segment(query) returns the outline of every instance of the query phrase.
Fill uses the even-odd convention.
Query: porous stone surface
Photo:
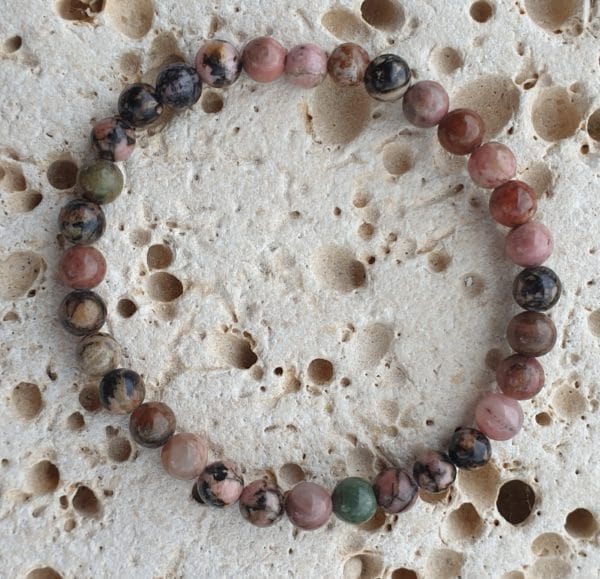
[[[0,0],[0,577],[118,577],[487,578],[598,578],[600,321],[599,266],[600,116],[599,71],[600,3],[589,0],[426,0],[264,0],[253,2],[180,2],[173,0]],[[537,398],[523,402],[523,430],[510,442],[494,443],[492,462],[482,470],[460,474],[450,493],[426,495],[408,513],[387,517],[381,512],[359,528],[335,519],[318,532],[297,532],[285,518],[265,530],[246,523],[236,507],[218,510],[200,506],[190,497],[190,483],[169,478],[161,469],[159,451],[140,448],[129,438],[126,419],[100,410],[96,380],[77,372],[77,339],[62,332],[56,311],[67,290],[55,280],[63,245],[57,226],[58,211],[73,195],[77,167],[93,159],[88,137],[93,122],[115,113],[119,93],[128,83],[153,82],[162,64],[193,59],[202,38],[223,38],[241,48],[252,37],[272,34],[287,47],[311,41],[330,53],[339,42],[358,42],[373,56],[390,51],[408,60],[417,78],[437,80],[449,90],[451,107],[474,107],[486,121],[487,138],[510,145],[518,160],[517,177],[535,187],[539,197],[538,217],[555,233],[556,247],[548,263],[564,282],[564,296],[550,314],[560,332],[556,348],[542,359],[548,382]],[[149,400],[163,401],[175,410],[179,429],[207,437],[210,461],[226,458],[239,464],[247,482],[269,474],[285,491],[303,479],[329,488],[348,475],[371,479],[387,464],[405,468],[425,446],[446,449],[455,426],[471,424],[477,399],[496,388],[494,367],[509,353],[505,327],[517,310],[510,293],[518,269],[503,256],[505,230],[491,222],[487,207],[489,193],[469,182],[464,158],[451,157],[439,147],[434,130],[415,129],[403,119],[402,104],[370,100],[363,88],[340,89],[329,80],[310,92],[280,81],[261,86],[244,75],[229,90],[206,89],[198,105],[143,133],[126,167],[126,191],[106,209],[107,230],[97,247],[107,256],[108,274],[97,290],[109,306],[108,331],[124,346],[124,364],[143,375]]]

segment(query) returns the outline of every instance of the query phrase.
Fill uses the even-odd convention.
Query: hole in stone
[[[393,571],[391,575],[391,579],[418,579],[418,576],[415,571],[405,568],[398,568]]]
[[[431,65],[438,74],[448,75],[463,67],[463,60],[458,51],[450,47],[438,48],[433,49],[430,59]]]
[[[60,17],[67,20],[89,23],[93,21],[95,15],[103,10],[104,6],[105,0],[90,0],[86,1],[82,0],[59,0],[56,5],[56,8]]]
[[[434,549],[430,554],[426,563],[424,576],[428,578],[444,579],[466,577],[462,572],[465,559],[465,554],[448,549]]]
[[[97,515],[100,511],[100,503],[95,494],[89,487],[82,485],[77,490],[72,499],[72,505],[77,512],[83,516],[88,517]]]
[[[541,426],[546,426],[550,425],[552,421],[551,417],[548,413],[544,412],[539,412],[541,413],[536,414],[535,419],[536,423]]]
[[[8,300],[18,298],[27,294],[41,273],[45,268],[45,263],[42,257],[32,252],[17,252],[8,256],[8,258],[0,262],[0,297]]]
[[[82,407],[86,410],[90,412],[94,412],[98,410],[101,405],[99,397],[99,391],[97,386],[90,385],[83,388],[79,395],[79,401]]]
[[[121,317],[126,318],[126,319],[132,317],[137,311],[137,306],[132,300],[125,298],[118,301],[117,307],[117,311]]]
[[[341,9],[335,9],[327,12],[322,16],[321,21],[322,26],[338,39],[345,41],[365,42],[369,38],[370,31],[366,25],[353,13],[349,11]]]
[[[570,549],[564,538],[560,535],[556,533],[544,533],[535,538],[531,546],[531,549],[534,555],[538,557],[559,556],[569,555]]]
[[[173,261],[173,252],[169,246],[162,244],[156,244],[148,247],[147,258],[147,264],[150,269],[164,269],[170,266]]]
[[[476,22],[481,23],[485,23],[492,17],[493,13],[493,9],[492,5],[488,2],[484,0],[478,0],[472,4],[469,11],[470,15]]]
[[[411,148],[407,145],[396,143],[388,143],[383,150],[383,164],[388,173],[395,176],[401,175],[409,171],[412,166],[412,155]]]
[[[591,538],[598,530],[598,524],[593,514],[585,508],[578,508],[567,515],[565,523],[565,529],[569,535],[575,538]]]
[[[594,140],[600,142],[600,109],[598,109],[592,113],[588,119],[587,124],[587,131],[590,137]]]
[[[581,122],[581,116],[571,94],[564,87],[553,86],[542,90],[533,104],[531,116],[534,129],[541,138],[550,142],[555,142],[570,137],[575,134]]]
[[[20,167],[15,164],[0,166],[0,180],[2,183],[4,189],[10,192],[22,192],[26,190],[27,186],[26,180]]]
[[[59,160],[52,163],[47,170],[47,179],[51,186],[57,189],[62,190],[71,189],[76,184],[78,169],[77,165],[72,160]]]
[[[302,468],[298,465],[294,463],[285,463],[279,470],[278,475],[280,480],[287,486],[292,487],[297,484],[305,480],[305,474]]]
[[[503,484],[500,489],[496,503],[499,512],[505,520],[514,525],[518,525],[526,520],[532,512],[536,498],[533,489],[526,483],[520,480],[512,480]]]
[[[76,411],[70,415],[67,419],[67,425],[69,429],[73,431],[77,431],[83,428],[85,424],[85,421],[83,416],[80,412]]]
[[[41,393],[39,388],[36,384],[21,382],[12,390],[12,401],[16,414],[21,418],[29,420],[35,418],[41,410],[43,402]]]
[[[446,525],[449,538],[462,540],[467,539],[474,540],[480,536],[483,530],[483,522],[474,506],[470,503],[464,503],[457,509],[452,512],[448,515]]]
[[[362,553],[352,557],[345,562],[342,575],[343,579],[373,579],[381,576],[384,568],[383,560],[379,555],[368,553]]]
[[[33,191],[29,191],[18,195],[14,195],[8,198],[7,203],[8,209],[13,213],[26,213],[31,211],[37,207],[42,201],[43,197],[39,192]]]
[[[361,13],[362,17],[367,23],[376,28],[386,31],[390,31],[399,29],[404,25],[405,19],[404,11],[397,3],[392,0],[365,0],[361,5]]]
[[[350,292],[366,285],[366,272],[365,267],[361,262],[357,260],[349,249],[337,246],[328,246],[316,251],[312,256],[311,263],[313,273],[322,286],[342,292]]]
[[[203,111],[208,114],[214,114],[219,112],[223,109],[224,103],[223,99],[217,92],[213,91],[205,91],[202,95],[201,102],[201,106]]]
[[[321,385],[328,384],[333,380],[334,370],[332,363],[328,360],[324,359],[314,359],[309,363],[307,371],[308,377],[314,384]]]
[[[127,461],[130,455],[132,450],[131,443],[126,438],[122,437],[115,437],[109,440],[108,447],[108,455],[110,459],[116,462],[122,462]]]
[[[22,37],[17,35],[7,39],[3,44],[3,49],[2,49],[5,54],[11,54],[17,51],[21,48],[22,44]]]
[[[34,569],[27,574],[25,579],[62,579],[62,576],[56,571],[52,568],[47,566]]]
[[[34,465],[29,472],[28,480],[33,493],[39,495],[50,493],[54,491],[58,486],[60,477],[58,468],[51,462],[47,460],[43,460]]]
[[[447,270],[452,258],[446,251],[430,252],[428,258],[428,265],[431,270],[436,273],[441,273]]]
[[[181,282],[177,277],[165,272],[160,272],[151,275],[148,282],[148,293],[151,299],[161,302],[168,302],[173,301],[180,297],[183,293],[183,286]]]
[[[525,0],[525,6],[527,15],[539,26],[549,31],[554,32],[566,22],[570,17],[574,15],[580,4],[580,0]]]
[[[243,338],[241,338],[230,333],[214,333],[209,335],[207,342],[207,352],[219,363],[228,367],[240,369],[250,369],[258,360],[257,356],[253,351],[249,342]]]
[[[128,0],[127,2],[117,1],[111,1],[106,6],[106,15],[111,24],[121,33],[133,39],[140,39],[148,33],[152,25],[154,14],[154,6],[152,0]]]
[[[464,292],[469,298],[474,298],[480,295],[484,292],[485,286],[485,282],[483,278],[479,275],[475,273],[469,273],[462,277],[462,284]]]

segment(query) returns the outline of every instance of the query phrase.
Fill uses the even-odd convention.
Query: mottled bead
[[[467,427],[459,427],[454,432],[449,445],[448,455],[453,463],[459,468],[470,470],[474,470],[485,466],[489,461],[491,457],[491,445],[489,439],[481,432],[475,429]]]
[[[70,248],[64,253],[58,265],[58,276],[61,283],[75,289],[90,289],[98,285],[105,277],[107,266],[106,261],[101,252],[94,247],[82,246],[77,245]]]
[[[172,63],[163,68],[159,74],[156,83],[156,92],[161,103],[174,109],[180,109],[190,107],[198,101],[201,95],[202,89],[202,82],[197,72],[194,68],[183,63]]]
[[[206,467],[208,458],[208,449],[205,441],[198,435],[191,433],[179,433],[172,436],[161,449],[161,463],[165,471],[174,478],[181,480],[188,480],[197,479]]]
[[[513,295],[519,306],[526,310],[542,312],[551,309],[558,301],[561,295],[562,287],[560,280],[555,272],[549,268],[542,266],[523,269],[515,279],[513,286]]]
[[[130,433],[135,442],[142,446],[149,448],[158,448],[165,444],[174,433],[176,426],[176,418],[174,413],[169,406],[161,402],[149,402],[140,404],[130,417],[129,426]]]
[[[272,38],[268,37],[260,37],[250,41],[244,49],[242,57],[244,70],[249,77],[257,82],[264,83],[272,82],[279,78],[284,72],[285,68],[286,52],[285,48],[278,42]]]
[[[121,118],[117,117],[110,117],[98,121],[94,126],[91,133],[91,139],[92,145],[101,159],[117,162],[120,161],[126,161],[132,154],[134,150],[136,141],[135,132],[133,128]]]
[[[442,147],[451,153],[457,155],[466,155],[471,153],[480,146],[483,141],[485,128],[484,123],[479,114],[472,110],[468,109],[456,109],[449,112],[438,125],[438,139]]]
[[[329,74],[336,84],[343,86],[357,86],[363,82],[365,73],[370,60],[368,53],[360,46],[354,43],[344,43],[335,48],[329,57],[327,64],[327,69]]]
[[[123,188],[124,182],[123,172],[114,163],[104,160],[87,165],[79,170],[77,180],[78,185],[82,192],[82,196],[91,201],[100,205],[109,203],[115,200],[120,194]]]
[[[197,488],[199,496],[206,504],[216,507],[225,507],[233,504],[239,499],[244,487],[244,483],[243,478],[236,465],[229,461],[217,461],[208,465],[201,474],[197,482]]]
[[[545,381],[544,369],[536,358],[516,354],[508,357],[501,361],[496,370],[496,377],[497,383],[503,394],[516,400],[527,400],[532,398],[540,392],[544,385]]]
[[[58,221],[60,232],[65,239],[70,242],[77,245],[87,245],[96,242],[104,233],[106,226],[106,222],[105,215],[101,207],[96,203],[83,199],[73,199],[60,209]]]
[[[116,340],[110,335],[103,333],[97,333],[84,337],[81,341],[78,346],[77,354],[81,371],[90,376],[102,376],[119,366],[122,356],[122,351],[120,346]]]
[[[556,343],[557,335],[557,331],[554,322],[546,315],[541,313],[525,311],[515,316],[509,323],[507,330],[507,338],[510,345],[516,352],[523,355],[536,357],[544,355],[550,351]]]
[[[409,88],[403,99],[403,112],[406,119],[415,126],[422,128],[429,128],[439,124],[448,112],[449,106],[449,98],[447,92],[439,83],[432,81],[420,81]]]
[[[451,461],[447,454],[438,452],[433,450],[429,450],[424,452],[418,457],[413,466],[413,477],[418,486],[422,489],[431,493],[439,493],[444,491],[452,485],[456,477],[456,467]]]
[[[514,437],[519,431],[523,422],[523,413],[520,405],[517,401],[502,394],[496,393],[490,393],[480,400],[477,405],[475,411],[475,419],[478,429],[489,438],[493,440],[502,441],[508,440]]]
[[[196,55],[195,62],[196,70],[202,81],[211,87],[220,88],[226,87],[232,85],[238,78],[242,69],[242,60],[238,51],[231,43],[221,40],[209,40],[202,44]]]
[[[59,308],[59,319],[64,329],[70,333],[77,336],[84,336],[97,332],[105,324],[107,313],[107,309],[105,303],[95,292],[88,290],[76,290],[66,295]]]
[[[328,492],[321,486],[312,482],[301,482],[292,488],[285,496],[285,507],[288,518],[294,526],[307,531],[315,530],[323,526],[329,521],[332,511],[332,501]]]
[[[400,469],[392,468],[387,468],[378,474],[373,484],[373,488],[378,505],[382,507],[388,514],[396,514],[404,512],[411,508],[414,504],[418,495],[418,486],[409,474]]]
[[[121,93],[118,100],[118,108],[119,116],[129,124],[134,127],[141,128],[145,127],[154,122],[161,116],[164,108],[159,100],[155,90],[151,85],[144,83],[136,83],[125,88]]]
[[[495,188],[505,183],[514,177],[516,173],[517,165],[516,159],[510,148],[500,143],[494,142],[489,142],[476,149],[471,155],[468,161],[467,168],[472,180],[481,187],[486,188]]]
[[[547,227],[538,222],[530,221],[516,228],[509,232],[505,239],[505,251],[508,258],[515,263],[523,267],[533,267],[538,266],[545,262],[551,255],[554,247],[553,235]]]
[[[397,55],[391,54],[382,54],[371,61],[367,68],[364,79],[365,87],[370,96],[377,100],[385,102],[389,102],[398,100],[404,96],[410,86],[411,78],[411,73],[410,68],[406,61]]]
[[[512,228],[517,227],[531,220],[535,214],[537,209],[537,201],[535,192],[530,186],[523,182],[518,180],[511,180],[495,188],[491,195],[489,202],[489,207],[492,218],[499,223]]]
[[[145,385],[141,376],[132,370],[122,368],[118,368],[108,372],[102,377],[99,387],[99,397],[102,404],[110,413],[117,415],[122,415],[129,414],[138,408],[142,403],[145,397]]]
[[[313,44],[302,44],[291,49],[287,55],[285,66],[285,72],[288,79],[291,84],[304,88],[313,88],[319,85],[324,79],[327,73],[327,55],[321,48]]]
[[[257,480],[245,487],[239,498],[239,508],[243,517],[252,524],[259,527],[267,527],[275,523],[282,517],[284,510],[284,501],[282,492],[276,484],[263,480]]]

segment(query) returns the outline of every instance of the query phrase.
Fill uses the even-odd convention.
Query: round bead
[[[100,251],[93,247],[83,246],[73,246],[64,253],[58,265],[58,277],[63,284],[76,289],[90,289],[98,285],[105,277],[107,266],[105,258]]]
[[[218,507],[224,507],[235,503],[239,498],[243,490],[244,484],[243,478],[236,465],[229,461],[217,461],[208,465],[201,474],[197,482],[197,490],[200,497],[207,505]]]
[[[190,480],[197,479],[203,471],[207,464],[208,456],[208,450],[205,441],[198,435],[191,433],[179,433],[172,436],[161,449],[161,462],[164,469],[168,474],[174,478],[181,480]]]
[[[59,319],[64,329],[70,333],[77,336],[85,336],[96,332],[105,324],[107,313],[107,309],[105,303],[95,292],[88,290],[76,290],[66,295],[59,308]]]
[[[385,102],[389,102],[398,100],[403,97],[409,88],[411,80],[411,73],[410,68],[405,60],[398,56],[393,54],[384,54],[377,57],[370,62],[365,73],[364,83],[366,89],[370,96],[377,100]]]
[[[456,468],[449,458],[447,454],[429,450],[421,454],[415,462],[413,466],[413,477],[418,486],[422,489],[431,493],[439,493],[444,491],[452,485],[456,477]]]
[[[482,144],[485,128],[484,123],[479,114],[472,110],[468,109],[456,109],[451,111],[443,118],[438,127],[438,139],[442,147],[451,153],[457,155],[466,155],[471,153]]]
[[[496,370],[496,379],[499,387],[505,395],[516,400],[524,400],[531,399],[540,392],[544,385],[545,381],[544,369],[536,358],[516,354],[506,358],[500,362]]]
[[[337,484],[332,494],[333,513],[340,519],[353,524],[361,524],[370,520],[375,513],[377,508],[377,501],[372,486],[367,480],[357,477],[348,477]]]
[[[515,180],[511,180],[495,188],[490,197],[489,204],[490,212],[494,220],[503,225],[513,228],[523,224],[533,218],[537,209],[537,201],[535,191],[528,185],[521,181]]]
[[[547,315],[540,313],[527,311],[516,315],[509,323],[507,330],[507,338],[510,345],[516,352],[523,355],[536,357],[544,355],[550,351],[556,342],[557,336],[557,331],[554,323]]]
[[[475,411],[475,419],[478,429],[484,434],[492,440],[503,441],[513,438],[519,431],[523,422],[523,413],[520,405],[517,401],[502,394],[496,393],[490,393],[480,400],[477,405]]]
[[[145,387],[144,382],[140,375],[129,369],[119,368],[110,371],[104,375],[100,382],[99,389],[99,397],[102,404],[110,413],[117,415],[123,415],[131,413],[141,405],[145,397]]]
[[[101,376],[118,367],[120,363],[122,355],[121,347],[112,336],[102,333],[96,333],[83,338],[79,344],[77,352],[81,371],[90,376]]]
[[[108,117],[97,122],[92,130],[91,137],[92,145],[101,159],[112,161],[126,161],[132,154],[134,150],[136,141],[135,132],[133,128],[121,118],[117,117]]]
[[[284,510],[284,501],[282,492],[276,484],[263,480],[257,480],[245,487],[239,498],[239,505],[240,511],[243,517],[252,524],[259,527],[266,527],[270,526],[276,522],[282,517]]]
[[[139,405],[135,411],[131,414],[129,424],[130,433],[135,441],[142,446],[149,448],[158,448],[165,444],[174,433],[176,426],[176,419],[175,415],[169,406],[161,402],[147,402]]]
[[[560,297],[562,288],[561,282],[555,272],[547,267],[539,266],[539,267],[523,269],[515,279],[513,286],[513,295],[519,306],[526,310],[542,312],[552,308],[558,301]]]
[[[538,266],[545,262],[551,255],[554,247],[553,236],[549,229],[541,223],[530,221],[510,231],[506,237],[505,242],[505,251],[508,258],[515,263],[523,267],[533,267]]]
[[[268,37],[259,37],[249,42],[244,49],[242,58],[243,62],[243,67],[247,75],[256,82],[265,83],[273,82],[283,74],[285,69],[286,51],[281,44],[272,38]]]
[[[183,63],[173,63],[163,68],[159,74],[156,83],[156,92],[161,103],[174,109],[181,109],[189,107],[193,105],[199,100],[202,90],[202,83],[198,74],[194,68]]]
[[[238,78],[242,69],[242,60],[238,51],[231,43],[221,40],[210,40],[202,44],[196,55],[195,62],[196,70],[202,81],[211,87],[220,88],[226,87],[232,85]]]
[[[450,442],[448,454],[453,463],[459,468],[470,470],[474,470],[485,466],[489,461],[491,457],[491,445],[489,439],[481,432],[475,429],[466,427],[459,427],[454,432]]]
[[[112,202],[119,196],[123,188],[124,180],[123,174],[117,165],[104,159],[81,168],[78,173],[77,182],[79,187],[82,191],[82,196],[91,201],[100,205]]]
[[[404,512],[411,508],[414,504],[417,498],[418,489],[417,485],[410,475],[401,469],[391,468],[387,468],[378,474],[373,484],[373,488],[378,505],[382,507],[388,514],[396,514]]]
[[[449,98],[447,92],[439,83],[432,81],[420,81],[409,88],[403,99],[403,111],[406,119],[415,126],[422,128],[429,128],[439,124],[448,112],[449,106]]]
[[[517,165],[516,158],[510,149],[505,145],[495,142],[491,142],[482,145],[473,152],[469,158],[467,167],[472,180],[478,185],[484,188],[495,188],[505,183],[514,177],[516,173]]]
[[[129,124],[134,127],[143,128],[156,121],[161,115],[164,109],[163,105],[159,101],[155,88],[145,83],[136,83],[125,88],[121,93],[118,100],[118,108],[119,116]]]
[[[341,86],[357,86],[363,82],[365,73],[368,65],[370,61],[368,53],[360,46],[354,43],[344,43],[335,48],[330,56],[327,63],[327,70],[334,82]]]
[[[82,199],[74,199],[61,208],[59,215],[58,221],[60,232],[66,240],[74,244],[81,245],[87,245],[96,242],[104,233],[106,226],[106,221],[104,213],[101,207],[96,203]]]
[[[312,482],[301,482],[295,486],[286,494],[285,501],[285,507],[287,515],[293,525],[301,529],[309,531],[317,529],[323,526],[329,521],[332,511],[332,501],[328,492],[321,486]]]
[[[319,85],[324,79],[327,73],[327,55],[321,48],[313,44],[303,44],[294,47],[288,53],[285,64],[285,72],[291,84],[304,88],[313,88]]]

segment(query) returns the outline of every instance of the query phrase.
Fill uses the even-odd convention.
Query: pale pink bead
[[[496,393],[490,393],[480,400],[477,405],[475,411],[475,419],[478,429],[490,439],[501,441],[508,440],[514,437],[520,431],[523,421],[523,412],[520,405],[517,401],[502,394]]]
[[[484,188],[496,188],[513,178],[516,173],[517,164],[515,156],[508,147],[500,143],[492,142],[482,145],[473,152],[470,157],[468,163],[468,172],[475,183]]]
[[[508,258],[515,263],[523,267],[535,267],[540,265],[545,262],[552,253],[554,245],[553,236],[550,230],[541,223],[532,221],[524,224],[510,231],[506,237],[505,242],[505,251]]]
[[[243,52],[242,58],[244,70],[248,76],[257,82],[266,83],[272,82],[278,78],[283,74],[285,67],[286,51],[282,45],[271,37],[261,37],[252,40],[247,44]]]
[[[303,44],[294,47],[287,55],[285,67],[285,71],[290,83],[303,88],[313,88],[319,85],[323,80],[327,73],[327,55],[321,48],[313,44]]]
[[[172,436],[161,449],[161,462],[165,471],[174,478],[182,480],[189,480],[197,478],[203,471],[206,466],[208,457],[207,445],[201,437],[192,433],[179,433]]]

